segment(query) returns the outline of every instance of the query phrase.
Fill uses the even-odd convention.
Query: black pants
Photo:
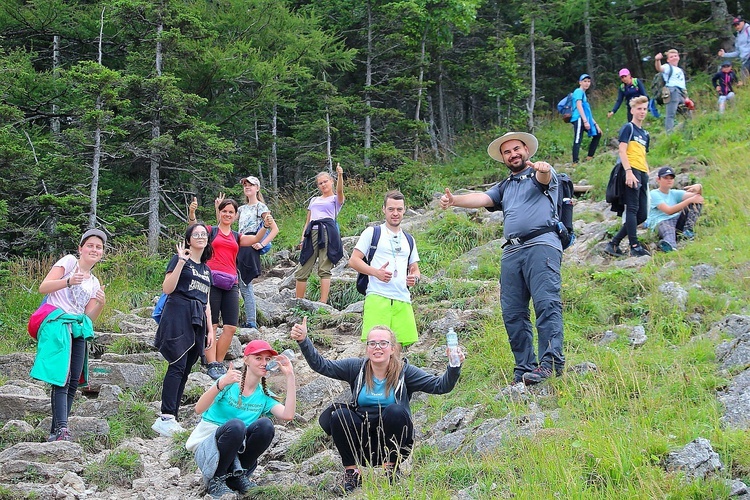
[[[188,377],[193,366],[199,358],[200,352],[200,347],[197,343],[182,357],[169,365],[163,382],[161,410],[162,414],[173,415],[177,417],[180,404]]]
[[[51,432],[55,433],[61,428],[68,426],[68,419],[70,412],[79,383],[85,358],[86,348],[86,342],[84,338],[81,337],[77,338],[71,338],[71,354],[70,367],[67,382],[64,386],[52,386],[51,397],[52,419]]]
[[[216,430],[215,437],[219,454],[219,462],[214,476],[223,476],[227,474],[234,461],[238,456],[243,469],[252,472],[257,466],[257,459],[270,445],[276,433],[273,424],[269,418],[262,418],[247,426],[239,419],[230,420]]]
[[[335,444],[345,467],[367,463],[374,465],[379,465],[383,463],[395,463],[409,456],[413,443],[413,423],[407,410],[403,405],[393,404],[381,409],[379,413],[372,412],[367,414],[356,412],[349,408],[341,408],[334,411],[331,417],[331,433]]]
[[[572,159],[573,163],[579,163],[579,152],[583,137],[587,132],[583,125],[583,119],[581,118],[572,123],[574,130],[574,138],[572,152]],[[596,151],[602,134],[598,134],[590,138],[591,140],[588,150],[588,156],[593,157]],[[590,126],[595,127],[593,123]]]
[[[637,231],[637,226],[645,221],[648,215],[648,184],[649,180],[648,173],[633,169],[632,172],[638,180],[638,184],[634,189],[626,185],[624,189],[624,195],[626,208],[624,224],[612,240],[615,245],[619,244],[627,234],[630,247],[638,244]]]

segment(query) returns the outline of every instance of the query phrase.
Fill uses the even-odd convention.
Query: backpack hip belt
[[[539,236],[551,232],[556,232],[558,228],[555,226],[549,226],[533,231],[524,236],[513,238],[508,239],[500,248],[504,248],[509,245],[519,245]]]

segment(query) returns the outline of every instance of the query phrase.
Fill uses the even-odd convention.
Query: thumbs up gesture
[[[445,193],[441,197],[439,201],[441,209],[445,209],[454,205],[454,198],[449,188],[445,188]]]
[[[290,333],[290,337],[298,342],[302,342],[307,336],[307,316],[303,316],[302,323],[295,323],[292,328]]]
[[[389,266],[390,262],[386,262],[385,264],[378,269],[374,275],[377,279],[381,281],[386,283],[390,281],[392,277],[393,273],[387,270],[388,265]]]
[[[196,221],[196,215],[195,215],[198,205],[197,197],[193,196],[191,203],[189,204],[188,215],[188,220],[191,224],[192,223]]]

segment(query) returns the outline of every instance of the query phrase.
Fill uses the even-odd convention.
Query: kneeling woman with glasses
[[[352,391],[352,400],[347,404],[336,404],[324,411],[319,420],[324,430],[331,435],[342,459],[345,470],[343,488],[349,493],[362,484],[359,467],[366,464],[383,466],[390,480],[394,480],[399,464],[410,455],[413,442],[413,424],[409,402],[413,393],[420,391],[432,394],[445,394],[452,390],[460,376],[460,367],[449,367],[442,376],[433,376],[401,359],[401,347],[390,328],[383,326],[375,326],[368,332],[365,358],[348,358],[332,361],[321,356],[307,336],[306,319],[292,327],[291,338],[299,343],[302,353],[312,369],[324,376],[348,382]],[[460,354],[461,363],[465,357]]]

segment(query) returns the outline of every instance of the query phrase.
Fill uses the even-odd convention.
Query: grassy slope
[[[720,480],[688,485],[663,471],[661,464],[667,453],[700,436],[710,439],[728,469],[727,476],[750,480],[750,438],[747,433],[722,429],[719,424],[720,408],[714,392],[728,382],[716,373],[713,342],[699,337],[726,314],[745,312],[749,285],[747,210],[750,192],[747,118],[750,114],[750,91],[742,89],[738,108],[722,117],[713,112],[714,97],[692,95],[705,112],[671,137],[664,136],[658,123],[646,123],[654,138],[649,160],[652,168],[665,164],[679,166],[688,156],[700,159],[706,173],[697,180],[703,183],[708,205],[699,227],[697,240],[676,254],[657,254],[647,266],[637,271],[603,267],[565,267],[564,276],[566,355],[571,366],[588,360],[598,365],[600,373],[585,377],[567,376],[550,382],[551,396],[533,400],[544,410],[559,409],[559,420],[548,420],[545,431],[535,437],[510,439],[500,451],[484,457],[443,454],[417,443],[413,473],[392,489],[377,481],[367,481],[363,492],[369,497],[449,498],[451,493],[478,483],[478,497],[560,498],[720,498],[727,494]],[[399,186],[413,200],[426,201],[443,187],[474,186],[500,179],[505,174],[483,153],[490,136],[460,145],[461,157],[448,165],[412,166],[368,184],[347,188],[348,202],[340,220],[344,235],[358,234],[364,225],[357,213],[376,218],[385,187]],[[431,422],[456,406],[484,405],[483,419],[521,416],[529,412],[528,404],[494,399],[511,374],[512,360],[498,310],[462,339],[470,352],[459,387],[450,396],[430,397],[427,404]],[[24,260],[2,266],[4,306],[0,311],[0,353],[34,349],[21,324],[38,303],[38,295],[26,292],[35,288],[51,263]],[[113,255],[98,270],[104,282],[112,282],[102,327],[114,327],[107,321],[114,309],[127,310],[147,303],[159,288],[164,264],[130,254]],[[433,275],[475,244],[485,242],[497,235],[464,217],[448,215],[418,236],[424,273]],[[483,297],[475,286],[442,280],[426,288],[416,299],[424,305],[445,298],[459,306],[476,307]],[[542,147],[538,156],[561,166],[569,159],[570,127],[555,119],[537,131]],[[276,247],[292,246],[297,241],[303,219],[302,200],[290,198],[274,207],[282,232]],[[623,339],[606,348],[596,346],[597,336],[619,323],[642,324],[650,340],[642,349],[632,350]],[[601,153],[594,161],[581,165],[572,175],[597,186],[592,196],[601,198],[613,157]],[[656,291],[665,276],[689,290],[688,311],[678,311]],[[694,288],[690,282],[691,266],[702,262],[717,267],[717,276]],[[498,262],[484,262],[470,277],[492,279],[498,275]],[[596,116],[604,116],[610,99],[596,109]],[[613,119],[604,134],[612,138],[616,133]]]

